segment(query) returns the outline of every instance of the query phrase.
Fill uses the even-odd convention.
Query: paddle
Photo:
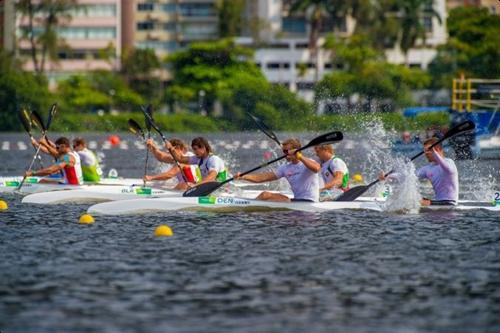
[[[31,131],[32,131],[31,115],[24,107],[23,109],[19,111],[19,118],[23,127],[28,134],[32,142],[34,139]],[[38,154],[37,159],[41,168],[44,168],[40,155],[39,156]],[[32,148],[36,151],[35,147]]]
[[[259,118],[255,116],[250,113],[247,113],[252,119],[261,131],[272,140],[275,141],[281,148],[281,143],[277,137],[269,127]]]
[[[44,125],[42,120],[39,114],[35,111],[32,112],[31,117],[34,123],[42,129],[42,139],[46,139],[46,133],[50,127],[50,125],[52,121],[52,119],[56,112],[57,108],[57,103],[54,103],[51,107],[47,121],[46,125]],[[34,162],[38,155],[41,147],[41,145],[39,145],[28,168],[26,172],[28,172],[32,169]],[[25,173],[21,182],[17,188],[16,190],[19,191],[22,187],[27,177]]]
[[[196,186],[185,191],[183,194],[184,197],[189,197],[206,196],[208,195],[225,184],[230,182],[234,180],[234,177],[233,177],[222,182],[209,182],[200,184]],[[319,136],[310,141],[308,144],[298,149],[297,152],[317,145],[328,144],[335,142],[341,141],[343,139],[343,135],[341,132],[336,131],[328,133]],[[252,169],[240,174],[240,177],[253,172],[276,162],[285,158],[286,158],[287,154],[264,163]]]
[[[167,140],[159,128],[155,123],[149,114],[143,109],[142,110],[143,112],[145,117],[148,121],[153,129],[159,134],[162,139],[163,142],[165,143]],[[185,183],[188,184],[187,178],[186,177],[178,161],[173,153],[171,149],[169,149],[169,151],[176,165],[179,169],[182,177]]]
[[[379,178],[369,184],[355,187],[342,194],[333,201],[353,201],[367,191],[371,187],[379,182]],[[452,128],[440,139],[436,143],[432,144],[429,148],[430,149],[445,140],[451,137],[474,129],[476,125],[471,121],[466,121]],[[424,154],[423,150],[409,160],[411,161],[415,159]],[[386,177],[395,171],[392,170],[387,173],[383,176]]]
[[[147,113],[149,117],[145,117],[145,123],[148,135],[147,134],[147,139],[151,139],[151,123],[148,119],[153,119],[152,114],[152,106],[150,103],[145,110],[141,105],[142,112],[143,111],[146,115]],[[146,155],[144,171],[143,184],[144,187],[146,187],[146,182],[144,178],[147,174],[148,161],[149,157],[149,149],[146,149]]]
[[[131,132],[135,135],[141,138],[145,141],[146,139],[144,132],[140,126],[135,120],[131,119],[129,119],[128,122],[130,132]]]

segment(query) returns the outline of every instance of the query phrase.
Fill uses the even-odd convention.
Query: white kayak
[[[225,212],[240,211],[293,210],[311,212],[320,212],[352,209],[357,210],[384,211],[384,200],[373,198],[363,198],[350,202],[337,202],[333,201],[319,202],[274,202],[227,196],[211,196],[209,197],[186,197],[147,199],[141,199],[110,202],[93,205],[88,209],[88,213],[93,214],[110,215],[141,214],[165,211],[183,210],[220,211]],[[463,202],[456,206],[435,206],[422,208],[422,210],[457,210],[484,209],[496,211],[500,211],[500,206],[494,206],[490,203],[482,202]]]
[[[94,185],[82,188],[69,190],[52,191],[29,194],[22,199],[22,203],[41,204],[83,203],[122,200],[142,198],[150,198],[177,197],[181,196],[182,192],[158,188],[146,187],[136,185],[128,186],[116,186]]]
[[[58,178],[28,177],[19,192],[20,193],[34,193],[52,191],[81,189],[90,187],[91,186],[110,185],[120,186],[142,184],[142,180],[138,178],[104,178],[98,183],[86,183],[83,185],[71,185],[52,183],[42,183],[40,179],[46,179],[54,181],[58,181]],[[0,177],[0,193],[16,192],[17,189],[23,177],[19,176],[9,176],[7,177]]]

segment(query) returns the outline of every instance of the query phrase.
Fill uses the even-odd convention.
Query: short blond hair
[[[282,146],[287,145],[291,146],[292,149],[297,149],[301,148],[301,144],[299,140],[300,139],[294,138],[290,138],[282,142]]]
[[[333,145],[329,144],[325,144],[323,145],[318,145],[317,147],[322,150],[325,151],[326,151],[332,154],[334,153],[334,150]]]

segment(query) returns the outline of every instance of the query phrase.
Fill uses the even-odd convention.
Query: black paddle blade
[[[363,185],[352,188],[346,192],[345,192],[338,197],[333,200],[336,201],[353,201],[367,191],[370,187],[371,186]]]
[[[272,140],[275,141],[281,148],[281,143],[273,131],[259,118],[255,116],[250,113],[247,113],[252,119],[260,130],[267,136]]]
[[[208,183],[203,183],[191,188],[187,190],[183,193],[183,197],[195,197],[206,196],[208,195],[223,185],[223,183],[217,182],[206,182]]]
[[[319,136],[310,141],[304,148],[306,147],[310,147],[318,145],[332,144],[332,143],[340,141],[344,138],[342,132],[338,131],[334,131],[334,132],[327,133]]]
[[[145,112],[146,113],[147,113],[149,117],[146,117],[145,115],[145,123],[147,131],[150,132],[152,127],[151,121],[153,118],[153,109],[152,104],[150,104],[146,107]]]
[[[46,127],[45,127],[47,131],[49,129],[53,118],[54,117],[57,110],[57,103],[54,103],[51,107],[49,111],[49,114],[47,120]]]
[[[34,125],[40,129],[40,131],[45,132],[46,130],[46,128],[43,121],[41,117],[37,111],[33,111],[30,116],[31,120]]]
[[[476,127],[474,122],[470,121],[466,121],[464,122],[459,124],[450,129],[445,135],[445,138],[447,138],[463,132],[474,130],[475,128]]]
[[[27,133],[31,135],[31,130],[32,128],[30,114],[25,108],[24,108],[19,111],[19,118],[23,127],[26,131]]]
[[[129,119],[128,121],[129,129],[132,133],[136,135],[142,137],[140,138],[145,139],[145,135],[142,129],[138,123],[134,120],[133,119]]]

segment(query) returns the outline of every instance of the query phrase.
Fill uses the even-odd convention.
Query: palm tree
[[[442,22],[440,15],[433,7],[433,0],[397,0],[396,2],[397,14],[400,24],[399,44],[405,56],[405,65],[409,67],[408,51],[415,46],[418,39],[421,38],[425,43],[426,35],[426,30],[424,24],[424,18],[437,18],[440,25]]]
[[[28,20],[28,25],[25,32],[30,42],[31,50],[31,55],[36,73],[44,73],[45,69],[46,58],[48,57],[52,60],[57,60],[57,52],[61,41],[57,32],[57,28],[67,23],[71,20],[70,12],[76,5],[76,0],[42,0],[38,1],[30,0],[20,0],[17,4],[17,9],[23,16],[27,16]],[[41,52],[41,59],[39,59],[38,52]],[[37,30],[42,30],[38,34]]]
[[[318,81],[318,39],[324,23],[327,18],[331,18],[335,19],[342,18],[346,16],[351,5],[350,1],[334,0],[289,0],[290,8],[290,13],[300,13],[305,14],[308,19],[310,27],[309,32],[309,47],[311,58],[315,60],[315,81]]]

